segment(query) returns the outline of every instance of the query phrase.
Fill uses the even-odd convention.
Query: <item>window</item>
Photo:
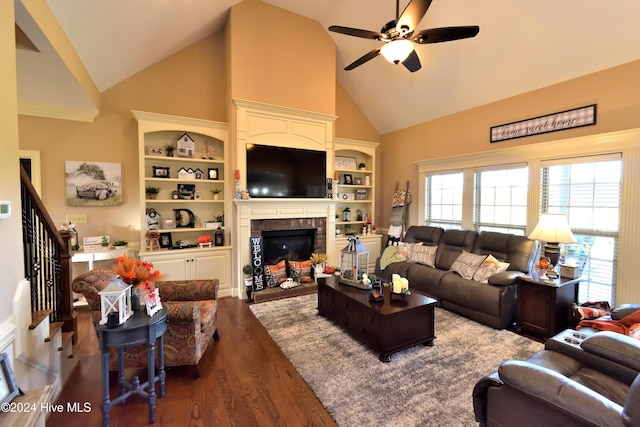
[[[441,227],[447,229],[458,229],[462,228],[462,207],[463,185],[463,174],[460,170],[455,172],[426,176],[425,179],[425,223],[431,226]]]
[[[617,273],[616,269],[620,211],[619,209],[622,166],[621,155],[589,157],[542,162],[540,212],[561,213],[566,214],[569,225],[578,241],[577,245],[561,245],[561,254],[566,260],[575,259],[583,268],[581,277],[579,301],[615,301],[614,291]]]
[[[477,169],[474,174],[474,227],[480,231],[494,231],[521,235],[525,234],[527,215],[528,170],[527,165],[516,165]]]

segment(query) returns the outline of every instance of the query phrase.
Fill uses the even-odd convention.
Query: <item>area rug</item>
[[[439,308],[435,311],[435,345],[431,347],[419,345],[393,355],[390,364],[378,361],[378,354],[334,324],[317,314],[317,293],[287,299],[255,304],[250,307],[256,317],[320,400],[339,426],[476,426],[472,403],[472,391],[475,383],[485,375],[496,370],[503,361],[512,359],[523,360],[543,348],[542,344],[505,330],[496,330]]]

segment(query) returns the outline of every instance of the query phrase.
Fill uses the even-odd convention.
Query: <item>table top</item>
[[[561,277],[559,275],[556,279],[547,278],[545,279],[541,278],[539,273],[534,271],[529,275],[518,276],[518,279],[534,284],[551,286],[560,287],[573,284],[579,282],[580,278],[573,279]]]
[[[435,304],[437,300],[414,291],[409,295],[402,296],[398,295],[391,295],[390,291],[390,287],[383,286],[384,301],[378,302],[370,300],[369,296],[371,291],[358,288],[340,283],[337,277],[332,278],[328,278],[323,283],[319,283],[319,293],[321,290],[321,286],[331,287],[338,292],[358,302],[374,311],[383,315],[388,315],[401,312],[422,306]]]
[[[138,311],[124,323],[114,328],[109,328],[105,325],[97,325],[96,327],[101,347],[105,351],[109,348],[122,348],[145,343],[152,343],[166,332],[166,323],[168,312],[168,308],[164,307],[153,316],[148,316],[144,308]]]

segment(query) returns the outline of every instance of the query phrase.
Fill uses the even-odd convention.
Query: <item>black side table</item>
[[[517,330],[526,330],[546,338],[553,336],[570,326],[571,310],[572,303],[577,302],[578,296],[580,279],[557,278],[553,279],[542,279],[535,271],[531,275],[518,277],[517,304]]]
[[[164,335],[167,328],[166,324],[168,311],[167,307],[164,307],[152,317],[148,316],[144,310],[138,311],[123,324],[115,328],[110,329],[103,325],[96,326],[102,357],[102,384],[103,396],[101,408],[103,415],[103,426],[108,427],[111,406],[125,401],[130,395],[135,394],[147,400],[149,407],[149,424],[155,423],[155,410],[156,402],[155,383],[159,382],[159,397],[165,396],[164,341]],[[137,375],[130,384],[124,379],[124,348],[147,343],[148,355],[148,381],[141,385]],[[119,396],[110,401],[109,384],[109,351],[112,347],[118,350],[118,374]],[[159,371],[157,377],[155,371],[155,341],[158,340]]]

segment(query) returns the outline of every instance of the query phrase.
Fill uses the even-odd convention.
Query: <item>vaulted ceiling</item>
[[[574,0],[515,1],[511,0],[434,0],[417,29],[477,24],[481,31],[475,38],[435,44],[417,45],[416,50],[422,62],[422,69],[412,74],[401,65],[390,64],[380,56],[349,72],[342,69],[367,52],[379,46],[379,42],[329,32],[337,47],[337,79],[376,128],[382,134],[625,63],[640,59],[640,3],[628,0],[614,2]],[[241,0],[121,0],[99,1],[73,0],[15,0],[17,24],[40,52],[22,48],[17,51],[19,100],[24,103],[62,106],[80,110],[96,109],[22,3],[46,1],[69,39],[97,89],[101,92],[155,63],[207,36],[222,29],[230,7]],[[262,0],[273,5],[317,21],[325,28],[336,25],[379,31],[385,23],[395,18],[396,4],[391,0]],[[400,0],[400,12],[408,4],[408,0]],[[282,37],[296,37],[283,29]]]

